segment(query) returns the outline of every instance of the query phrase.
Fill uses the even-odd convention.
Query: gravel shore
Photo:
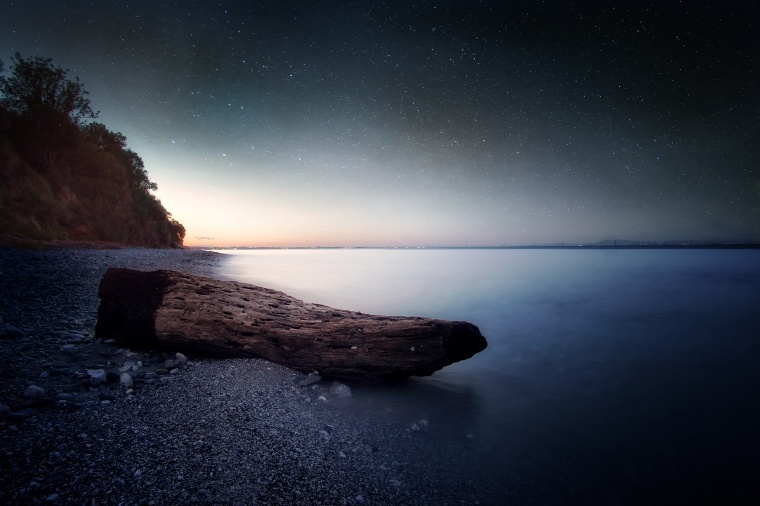
[[[126,267],[144,270],[171,269],[214,277],[221,255],[195,250],[24,250],[0,248],[0,502],[6,504],[420,504],[500,504],[499,485],[460,471],[478,459],[465,446],[442,444],[427,429],[425,420],[410,423],[389,411],[388,416],[358,416],[359,396],[347,397],[347,388],[326,380],[306,386],[305,375],[262,360],[212,360],[172,353],[137,353],[93,338],[98,303],[97,285],[108,267]]]

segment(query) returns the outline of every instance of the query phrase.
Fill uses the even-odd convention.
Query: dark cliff
[[[31,239],[105,241],[144,246],[161,247],[182,244],[185,229],[174,220],[158,200],[149,191],[134,184],[130,168],[114,153],[101,147],[76,126],[68,124],[45,125],[28,118],[20,117],[0,109],[0,228],[0,234]]]

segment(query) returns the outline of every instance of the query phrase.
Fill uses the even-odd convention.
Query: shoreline
[[[0,398],[0,501],[11,503],[81,504],[86,503],[155,504],[186,503],[213,504],[498,504],[498,485],[482,478],[461,475],[462,461],[451,467],[451,459],[477,459],[463,448],[442,449],[429,433],[410,430],[409,423],[390,412],[381,418],[357,415],[356,400],[332,394],[329,382],[301,386],[305,375],[260,359],[215,360],[190,357],[184,362],[172,353],[136,353],[93,339],[97,308],[97,285],[107,267],[127,267],[145,270],[172,269],[210,277],[217,276],[222,254],[194,249],[157,250],[132,248],[114,250],[70,249],[21,250],[0,247],[0,319],[0,361],[3,377]],[[105,383],[95,385],[87,370],[118,370],[141,361],[132,388],[118,383],[112,373]],[[44,393],[25,397],[30,384],[40,387]]]

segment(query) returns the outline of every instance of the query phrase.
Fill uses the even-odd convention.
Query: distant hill
[[[110,131],[102,124],[82,121],[82,102],[67,111],[58,95],[37,100],[24,96],[22,92],[31,86],[45,87],[57,79],[58,90],[72,94],[67,85],[79,85],[65,79],[65,72],[43,59],[24,59],[17,55],[13,76],[0,76],[0,207],[0,235],[40,240],[104,241],[136,246],[165,247],[181,245],[185,235],[185,228],[172,218],[157,198],[150,193],[157,186],[149,180],[140,157],[126,146],[126,137]],[[98,116],[89,109],[89,101],[85,99],[87,120]],[[43,82],[26,82],[42,73]],[[82,99],[86,93],[80,87],[77,91]]]

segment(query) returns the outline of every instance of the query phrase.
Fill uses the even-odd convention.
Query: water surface
[[[353,385],[355,416],[380,416],[389,413],[411,424],[424,419],[437,444],[463,448],[477,459],[461,470],[498,482],[506,497],[530,497],[546,503],[633,504],[708,500],[741,503],[757,498],[760,443],[757,437],[760,377],[760,250],[553,250],[272,250],[234,251],[221,270],[229,278],[277,289],[306,301],[375,314],[415,315],[473,322],[490,342],[487,350],[466,361],[454,364],[430,376],[397,385]]]

